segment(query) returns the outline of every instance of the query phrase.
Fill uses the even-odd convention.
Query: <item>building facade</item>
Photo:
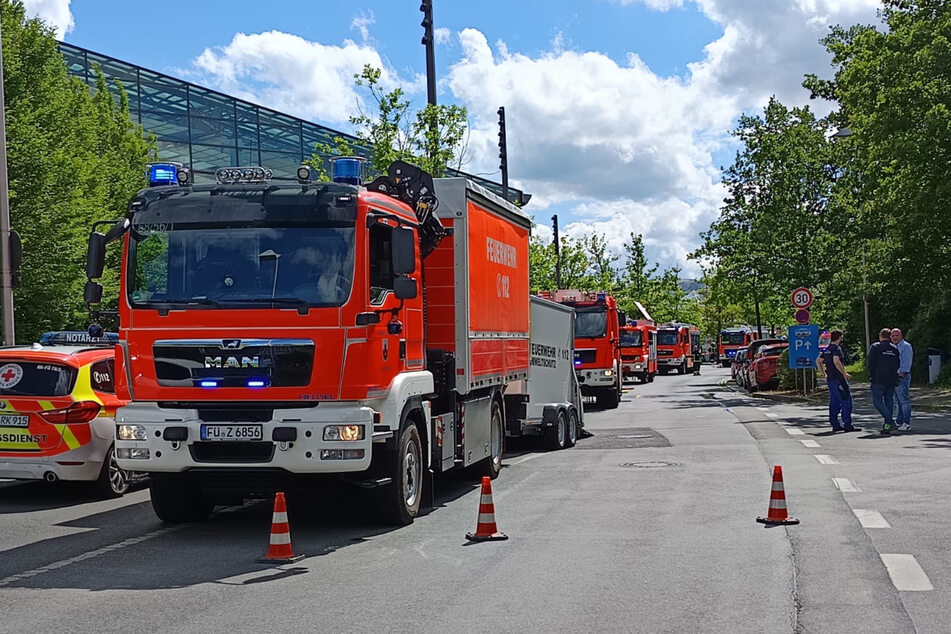
[[[109,82],[120,81],[128,96],[130,116],[156,137],[160,159],[179,162],[191,169],[197,182],[214,182],[214,172],[218,167],[259,165],[272,169],[275,178],[294,179],[302,161],[312,156],[318,143],[332,145],[335,137],[347,138],[359,155],[368,156],[369,150],[353,136],[260,106],[92,51],[62,42],[58,46],[65,58],[69,72],[91,85],[95,85],[97,65]],[[501,195],[502,186],[494,181],[449,169],[448,175],[464,176]],[[530,196],[510,186],[507,198],[517,204],[525,204]]]

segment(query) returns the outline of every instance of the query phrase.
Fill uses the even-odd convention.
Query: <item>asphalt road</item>
[[[497,524],[509,541],[469,544],[464,534],[474,530],[480,497],[476,478],[459,476],[438,481],[437,506],[408,527],[394,530],[375,522],[364,497],[333,493],[293,501],[289,510],[293,547],[307,557],[284,567],[257,564],[267,547],[271,508],[263,503],[221,510],[208,522],[167,528],[153,516],[145,489],[111,502],[91,501],[79,487],[0,482],[0,632],[259,631],[394,632],[936,632],[947,631],[951,562],[945,546],[951,428],[941,419],[916,419],[916,433],[885,439],[866,433],[826,436],[821,408],[757,401],[730,389],[727,371],[704,366],[702,376],[667,376],[629,390],[618,409],[585,415],[590,436],[568,451],[548,452],[513,443],[493,492]],[[768,529],[754,520],[767,512],[773,465],[782,465],[789,510],[802,524]]]

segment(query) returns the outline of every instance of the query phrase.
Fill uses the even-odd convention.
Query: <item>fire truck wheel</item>
[[[723,368],[727,368],[731,366],[731,362],[727,361],[725,361],[721,364]]]
[[[129,480],[128,473],[119,467],[116,461],[114,447],[110,447],[107,457],[104,461],[98,478],[94,485],[96,494],[100,497],[108,499],[121,497],[129,490]]]
[[[501,406],[497,399],[493,399],[491,407],[490,418],[490,447],[491,455],[484,460],[483,474],[493,479],[497,478],[501,470],[504,449],[503,445],[504,437],[503,418]]]
[[[150,479],[150,495],[153,508],[157,516],[166,523],[178,523],[199,521],[207,518],[213,509],[213,503],[205,497],[200,487],[187,481],[183,474],[153,474]]]
[[[553,426],[546,429],[546,442],[548,449],[552,451],[562,449],[566,446],[568,433],[568,421],[564,411],[560,411]]]
[[[393,460],[392,484],[384,488],[382,492],[385,497],[385,518],[395,525],[407,525],[413,522],[418,513],[422,496],[422,456],[420,436],[416,425],[409,422],[401,433],[398,447]]]
[[[603,409],[614,409],[618,407],[620,395],[618,388],[605,388],[599,396],[598,401],[599,406]]]
[[[569,447],[575,447],[579,433],[577,413],[573,409],[568,411],[568,431],[566,441],[566,445]]]

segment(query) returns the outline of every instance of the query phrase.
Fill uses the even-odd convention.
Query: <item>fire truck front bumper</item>
[[[658,366],[679,367],[684,361],[685,357],[681,356],[679,357],[659,357],[657,361]]]
[[[116,456],[120,467],[133,471],[152,473],[175,473],[197,468],[268,468],[303,474],[354,472],[367,470],[372,457],[374,410],[354,403],[322,403],[318,407],[268,409],[261,406],[230,409],[222,404],[209,403],[207,407],[188,409],[161,407],[155,403],[133,403],[119,409],[116,415]]]
[[[603,369],[579,369],[575,371],[579,382],[583,387],[611,387],[615,385],[617,381],[615,371],[611,368]]]

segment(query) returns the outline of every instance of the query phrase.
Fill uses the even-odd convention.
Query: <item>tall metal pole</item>
[[[428,103],[432,105],[437,105],[436,98],[436,80],[435,71],[434,38],[432,0],[422,0],[420,10],[425,15],[421,24],[424,29],[424,35],[422,39],[422,43],[425,47],[426,53],[427,85]]]
[[[502,184],[502,197],[508,201],[508,182],[507,159],[507,148],[506,133],[505,112],[504,107],[499,107],[497,112],[499,117],[499,130],[498,134],[499,140],[499,151],[500,165]]]
[[[870,345],[869,310],[867,295],[867,277],[865,251],[865,246],[863,242],[862,260],[863,272],[863,294],[864,314],[865,336],[866,346],[865,350],[867,355]]]
[[[3,78],[2,44],[0,44],[0,254],[0,268],[2,272],[3,337],[5,346],[15,344],[13,293],[12,288],[10,224],[6,139],[5,126],[5,108]],[[2,42],[2,34],[0,34],[0,42]]]
[[[555,264],[555,279],[557,288],[561,290],[561,269],[560,248],[560,244],[558,222],[558,217],[557,214],[551,217],[553,225],[553,230],[555,250],[556,259]]]

